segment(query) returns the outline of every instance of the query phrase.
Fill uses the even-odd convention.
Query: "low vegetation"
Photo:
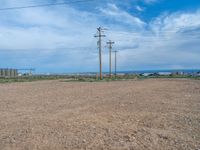
[[[25,76],[14,78],[0,78],[0,83],[4,83],[21,82],[30,82],[44,80],[60,80],[64,82],[101,82],[99,81],[103,82],[116,81],[125,80],[136,79],[140,80],[154,78],[181,78],[194,79],[199,80],[200,78],[200,76],[182,75],[153,75],[149,76],[137,75],[124,75],[114,76],[111,78],[110,78],[107,76],[102,79],[104,80],[100,80],[99,78],[92,76],[80,76],[60,75],[35,75],[31,76]]]

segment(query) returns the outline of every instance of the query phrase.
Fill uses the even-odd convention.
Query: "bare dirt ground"
[[[87,83],[51,81],[43,81],[28,83],[22,83],[0,84],[0,150],[74,150],[78,149],[109,150],[166,150],[170,149],[189,150],[195,150],[200,149],[200,81],[181,79],[151,79],[147,80],[140,80],[107,82]]]

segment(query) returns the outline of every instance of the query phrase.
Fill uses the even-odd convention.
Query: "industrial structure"
[[[18,75],[22,75],[23,74],[25,76],[32,76],[34,71],[35,71],[35,68],[22,68],[17,70],[21,73]],[[23,73],[22,74],[22,72],[23,72]]]
[[[18,76],[18,70],[16,69],[11,69],[5,68],[7,69],[1,69],[0,67],[0,77],[3,78],[13,78]]]

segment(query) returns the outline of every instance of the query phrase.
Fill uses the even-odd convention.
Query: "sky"
[[[148,70],[183,69],[200,69],[200,0],[105,0],[95,0],[59,6],[43,7],[13,10],[0,11],[0,68],[35,68],[37,73],[55,73],[90,72],[97,72],[99,69],[99,60],[97,42],[98,39],[93,36],[97,33],[97,27],[103,27],[107,29],[103,32],[106,36],[103,40],[102,45],[103,49],[102,51],[103,71],[107,72],[109,69],[109,50],[106,44],[108,40],[114,41],[113,50],[118,50],[117,59],[117,70],[122,71]],[[0,8],[24,6],[43,4],[66,2],[72,2],[76,0],[0,0]],[[112,58],[114,64],[114,54]]]

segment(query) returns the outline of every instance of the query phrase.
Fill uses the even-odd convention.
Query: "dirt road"
[[[150,80],[126,81],[87,83],[51,81],[44,81],[28,83],[22,83],[0,84],[0,150],[74,150],[78,149],[109,150],[162,150],[169,149],[190,150],[200,149],[200,81],[181,79],[152,79]]]

